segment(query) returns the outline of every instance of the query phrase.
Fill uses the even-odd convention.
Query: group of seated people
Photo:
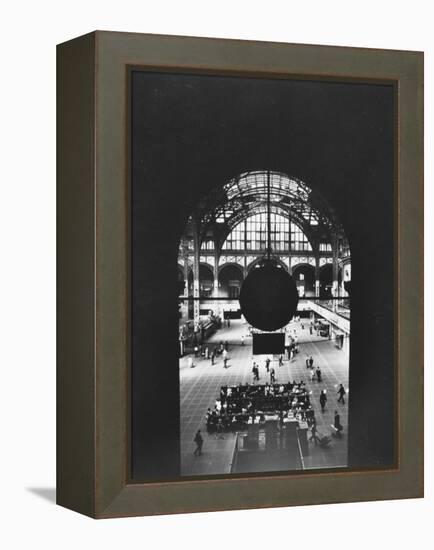
[[[249,424],[264,423],[271,414],[279,419],[279,424],[282,426],[288,417],[307,422],[309,426],[315,421],[313,409],[311,405],[309,393],[304,382],[298,382],[293,381],[285,384],[246,385],[230,386],[221,386],[220,395],[216,402],[213,411],[209,408],[206,414],[206,426],[209,433],[224,431],[237,431],[246,429]]]

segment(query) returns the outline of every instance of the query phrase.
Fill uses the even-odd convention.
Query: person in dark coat
[[[321,411],[323,414],[327,400],[327,398],[326,394],[324,390],[321,390],[321,394],[320,395],[319,400],[321,407]]]
[[[334,426],[337,432],[337,435],[340,436],[343,429],[343,427],[340,422],[340,416],[338,413],[338,411],[335,411],[334,416]]]
[[[200,456],[202,453],[203,438],[202,438],[200,430],[199,429],[196,433],[194,440],[194,441],[196,444],[196,448],[194,452],[195,457],[196,456]]]
[[[268,373],[270,369],[269,368],[270,364],[270,360],[267,356],[267,358],[265,362],[267,373]]]
[[[318,382],[321,382],[322,380],[322,374],[320,369],[319,366],[316,370],[316,374]]]
[[[340,384],[337,394],[339,394],[340,398],[339,396],[338,402],[342,402],[342,404],[345,404],[344,396],[346,392],[342,384]]]
[[[255,362],[253,365],[252,371],[253,375],[253,381],[259,380],[259,370]]]

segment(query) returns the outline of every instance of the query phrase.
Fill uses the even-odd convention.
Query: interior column
[[[200,294],[199,283],[200,254],[200,248],[199,229],[198,224],[196,220],[192,220],[193,238],[194,257],[193,258],[193,297],[195,298],[193,307],[194,309],[194,318],[195,332],[197,332],[198,328],[200,313],[200,302],[198,299]]]

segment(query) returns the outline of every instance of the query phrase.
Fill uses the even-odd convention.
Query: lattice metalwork
[[[198,230],[198,237],[202,250],[212,250],[215,240],[219,249],[230,235],[235,245],[232,249],[250,249],[241,243],[241,237],[237,240],[232,232],[243,221],[267,212],[267,179],[270,178],[270,212],[274,215],[283,217],[293,223],[295,228],[305,237],[309,245],[304,244],[304,239],[292,239],[299,243],[295,249],[301,252],[312,250],[312,241],[321,242],[321,248],[328,252],[333,234],[343,235],[343,231],[332,210],[321,196],[298,179],[279,172],[253,171],[244,173],[231,180],[202,199],[190,218],[185,234],[190,251],[193,234],[191,221],[194,217]],[[285,250],[284,244],[276,252]],[[344,237],[343,246],[348,246]],[[225,245],[228,251],[232,246]]]

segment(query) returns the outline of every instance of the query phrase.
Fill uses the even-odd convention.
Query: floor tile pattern
[[[181,472],[183,476],[227,474],[230,470],[236,438],[235,434],[226,433],[219,436],[206,434],[205,414],[208,407],[214,408],[215,401],[222,385],[236,385],[240,383],[252,382],[252,364],[254,359],[259,365],[260,379],[258,383],[263,384],[268,380],[265,365],[265,356],[252,356],[252,339],[248,333],[247,325],[240,321],[232,321],[230,327],[219,330],[208,342],[211,347],[226,339],[229,343],[228,366],[224,368],[222,359],[218,358],[213,366],[210,361],[203,358],[193,359],[194,368],[188,367],[188,356],[180,359],[181,439]],[[279,368],[277,358],[273,358],[271,364],[275,368],[277,382],[297,381],[304,380],[312,394],[311,398],[320,435],[331,435],[335,409],[339,411],[341,423],[344,428],[342,438],[333,437],[330,445],[326,448],[316,447],[312,441],[309,445],[310,454],[304,457],[304,469],[345,467],[347,463],[348,404],[349,391],[345,397],[345,405],[337,402],[337,388],[341,382],[348,391],[349,351],[349,338],[341,351],[336,347],[335,342],[310,333],[306,323],[302,329],[301,322],[292,322],[289,327],[290,331],[296,331],[300,350],[299,354],[290,361],[285,359],[283,366]],[[314,360],[314,366],[319,366],[322,372],[322,383],[310,380],[310,371],[306,367],[306,358],[311,355]],[[195,446],[193,438],[199,428],[204,440],[202,456],[195,457],[193,453]],[[321,410],[318,399],[321,389],[326,389],[328,400],[324,414]],[[244,335],[244,345],[240,344]]]

